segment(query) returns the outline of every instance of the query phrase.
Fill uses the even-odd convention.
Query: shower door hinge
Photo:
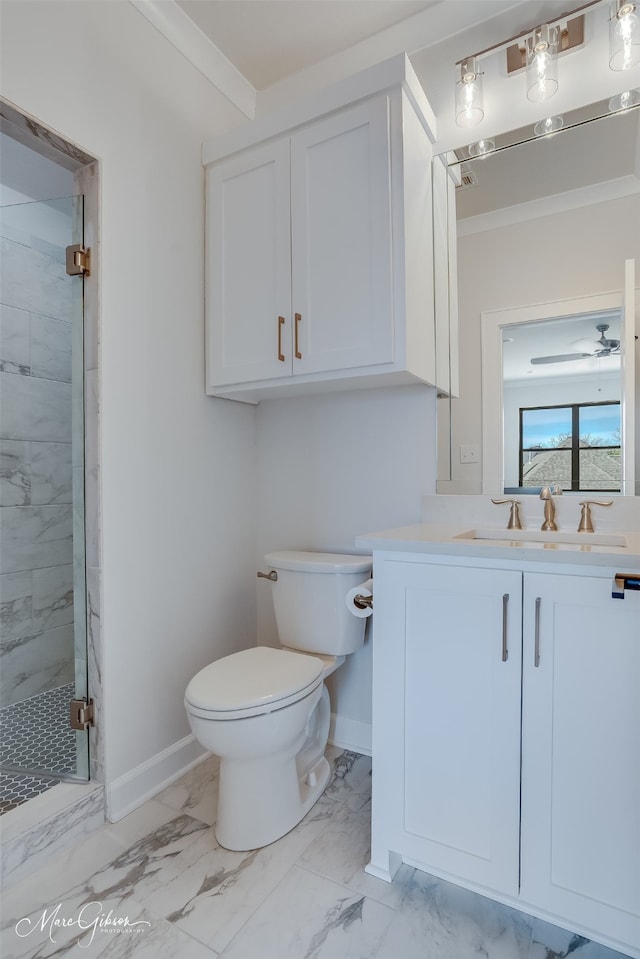
[[[71,276],[79,275],[90,276],[91,274],[90,268],[91,264],[91,252],[90,248],[85,249],[82,244],[77,244],[66,247],[66,273]]]
[[[72,729],[79,730],[87,730],[90,726],[94,726],[94,703],[93,699],[76,699],[70,701],[70,725]]]

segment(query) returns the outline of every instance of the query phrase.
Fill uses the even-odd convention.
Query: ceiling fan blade
[[[569,354],[564,354],[547,356],[531,358],[530,362],[534,365],[546,364],[564,362],[579,360],[590,357],[594,354],[588,353],[573,353]]]

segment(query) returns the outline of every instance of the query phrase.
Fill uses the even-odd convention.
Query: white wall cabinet
[[[640,669],[640,594],[612,600],[610,575],[580,576],[451,564],[442,557],[399,558],[391,553],[373,555],[375,580],[372,857],[368,871],[389,880],[402,860],[634,955],[640,955],[640,701],[636,687]]]
[[[412,382],[436,384],[430,122],[417,102],[414,82],[403,63],[401,81],[363,99],[361,84],[357,101],[300,124],[280,116],[277,134],[266,138],[267,123],[255,131],[263,140],[206,163],[207,199],[207,374],[206,393],[252,402],[293,393]]]

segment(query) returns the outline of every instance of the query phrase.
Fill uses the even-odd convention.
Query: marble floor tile
[[[212,827],[172,863],[173,879],[166,874],[162,886],[141,900],[151,911],[176,923],[181,929],[220,953],[270,893],[279,884],[307,847],[326,826],[327,822],[337,810],[336,803],[322,797],[301,823],[288,834],[269,846],[246,852],[233,852],[218,846]]]
[[[370,801],[365,806],[355,811],[343,804],[338,804],[338,808],[318,837],[310,844],[300,858],[300,865],[326,878],[348,885],[356,873],[362,872],[370,857]]]
[[[177,811],[184,812],[210,825],[215,824],[217,811],[218,779],[218,772],[219,762],[217,757],[211,756],[191,770],[177,782],[163,790],[156,798],[160,802]]]
[[[532,941],[529,959],[578,959],[626,959],[623,955],[618,952],[559,927],[535,918],[531,918],[532,932]]]
[[[371,792],[371,771],[372,763],[371,758],[363,755],[330,747],[327,754],[334,767],[333,777],[324,794],[336,801],[343,802],[352,809],[359,809],[370,800]]]
[[[295,866],[281,883],[255,913],[229,947],[223,953],[223,959],[322,959],[366,959],[376,956],[379,943],[389,928],[395,913],[386,906],[353,892],[345,887]]]
[[[444,959],[461,959],[480,955],[485,959],[529,959],[532,934],[530,920],[520,912],[403,865],[395,880],[407,890],[375,959]]]
[[[3,959],[69,956],[153,959],[415,959],[624,959],[609,949],[404,865],[391,885],[363,873],[368,854],[369,804],[369,759],[336,751],[338,773],[328,790],[298,826],[271,846],[246,852],[231,852],[218,845],[212,825],[218,765],[211,757],[117,824],[106,824],[73,847],[55,853],[37,872],[7,889],[2,902],[1,952]],[[93,915],[127,917],[132,926],[118,930],[105,921],[89,943],[90,927],[79,929],[77,918],[83,906],[88,921]],[[55,925],[49,917],[59,904],[59,916],[77,920],[66,926]]]

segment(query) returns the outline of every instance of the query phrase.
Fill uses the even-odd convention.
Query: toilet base
[[[272,759],[263,764],[254,760],[250,765],[227,759],[220,759],[218,814],[214,834],[220,846],[233,851],[247,851],[268,845],[282,837],[296,826],[313,806],[329,783],[331,771],[328,761],[323,755],[304,776],[298,778],[295,757],[275,767]]]

